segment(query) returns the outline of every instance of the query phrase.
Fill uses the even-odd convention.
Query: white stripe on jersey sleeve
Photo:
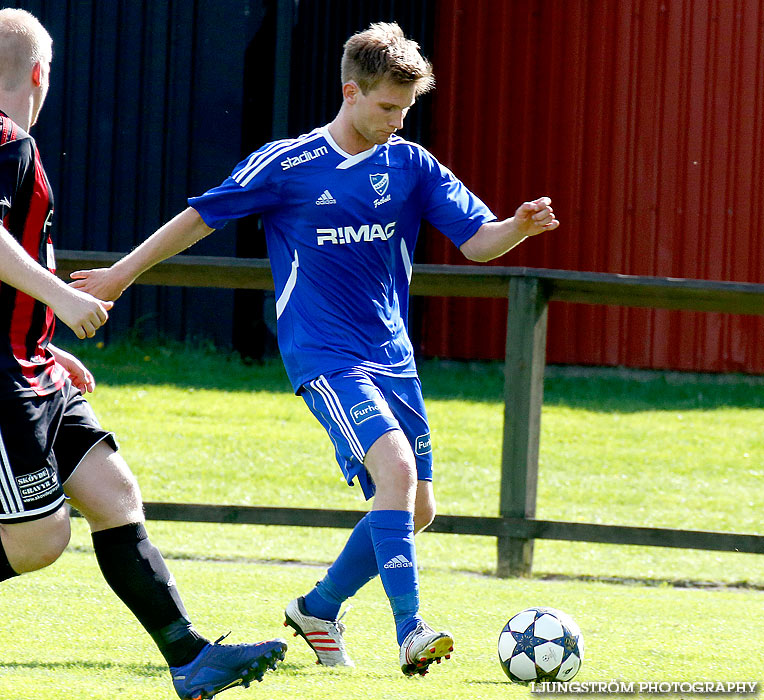
[[[274,149],[287,142],[288,140],[284,139],[284,140],[277,141],[270,144],[263,150],[252,153],[247,161],[246,165],[232,175],[233,179],[238,182],[244,173],[249,171],[259,161]]]
[[[257,158],[246,166],[233,176],[233,179],[241,185],[245,186],[261,171],[270,163],[275,159],[285,154],[295,148],[302,148],[309,143],[324,136],[320,133],[315,132],[310,135],[287,141],[275,142],[262,152],[257,154]]]

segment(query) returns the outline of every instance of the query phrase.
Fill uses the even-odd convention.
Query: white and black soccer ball
[[[512,617],[500,632],[498,643],[498,653],[502,668],[511,681],[523,683],[538,681],[569,681],[578,673],[584,658],[584,640],[579,627],[569,615],[553,608],[536,607],[526,609]]]

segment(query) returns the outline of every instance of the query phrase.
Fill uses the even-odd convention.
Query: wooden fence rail
[[[504,425],[498,518],[437,515],[430,531],[496,537],[498,545],[497,575],[526,575],[531,572],[534,539],[548,539],[764,553],[764,535],[680,530],[535,520],[541,409],[543,397],[548,302],[556,300],[579,303],[760,315],[764,315],[764,284],[721,282],[512,267],[425,265],[415,265],[410,292],[417,296],[509,298],[507,338],[505,360]],[[273,283],[268,260],[194,256],[177,256],[154,267],[137,280],[138,284],[273,290]],[[363,513],[355,511],[162,503],[146,503],[146,512],[149,519],[331,527],[353,527]],[[70,251],[57,252],[58,275],[67,280],[70,271],[109,265],[121,257],[118,253]]]

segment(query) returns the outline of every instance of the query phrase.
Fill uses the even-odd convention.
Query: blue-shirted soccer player
[[[357,481],[373,508],[354,528],[342,552],[313,590],[286,605],[286,623],[307,641],[322,664],[352,666],[343,641],[344,625],[337,619],[341,605],[378,573],[393,610],[403,674],[426,674],[431,663],[449,657],[454,645],[450,632],[434,630],[421,619],[414,535],[430,523],[435,515],[431,439],[412,349],[407,332],[408,290],[414,248],[421,221],[426,219],[453,241],[470,260],[486,261],[503,254],[526,238],[558,227],[548,197],[522,204],[511,218],[499,222],[490,210],[426,150],[395,135],[418,96],[433,88],[432,67],[396,24],[379,23],[349,38],[342,59],[342,107],[333,122],[298,138],[268,143],[238,165],[222,184],[189,201],[190,206],[111,268],[73,273],[76,286],[104,299],[115,299],[144,271],[224,225],[227,221],[255,213],[262,214],[275,285],[279,346],[291,384],[329,434],[346,481]]]

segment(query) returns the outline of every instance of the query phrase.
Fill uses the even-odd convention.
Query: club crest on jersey
[[[385,173],[381,174],[370,174],[369,176],[371,184],[375,191],[380,197],[384,196],[387,191],[389,184],[389,173]]]

